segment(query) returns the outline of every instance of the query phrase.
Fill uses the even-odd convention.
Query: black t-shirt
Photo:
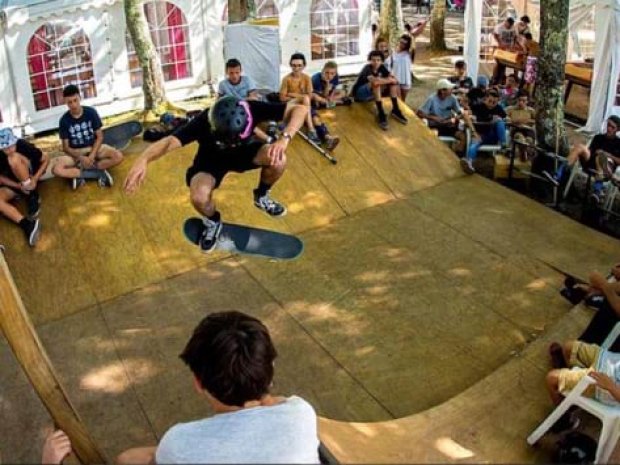
[[[488,108],[483,102],[472,107],[472,113],[476,118],[476,123],[490,123],[495,115],[501,118],[505,118],[506,114],[503,108],[499,104],[492,108]],[[482,125],[477,125],[476,128],[479,132],[484,133],[488,132],[491,128],[491,125],[487,124]]]
[[[208,119],[209,107],[196,116],[190,122],[176,130],[172,135],[178,139],[183,146],[193,142],[198,142],[199,146],[197,156],[202,157],[211,156],[216,152],[219,154],[224,153],[221,148],[222,146],[218,137],[212,130]],[[247,101],[252,115],[252,130],[259,124],[266,121],[280,121],[283,119],[286,107],[286,103],[272,103],[253,101]],[[246,143],[252,139],[247,138]]]
[[[390,71],[382,63],[376,71],[373,71],[371,64],[366,64],[358,76],[353,86],[352,91],[354,96],[358,88],[369,83],[368,78],[371,76],[375,77],[386,78],[390,76]]]
[[[620,138],[616,137],[611,139],[606,136],[606,134],[597,134],[592,140],[589,147],[590,152],[593,156],[597,150],[602,150],[616,157],[620,157]]]
[[[22,139],[18,139],[16,146],[16,151],[25,157],[30,161],[31,168],[31,172],[36,173],[41,166],[42,154],[41,150],[32,144]],[[0,174],[4,175],[17,182],[20,182],[13,173],[8,162],[7,155],[0,149]]]
[[[471,77],[467,76],[460,78],[456,76],[452,76],[447,79],[451,82],[451,83],[456,84],[457,88],[460,88],[471,89],[475,86]]]

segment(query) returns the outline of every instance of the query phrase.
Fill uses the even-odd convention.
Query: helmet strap
[[[253,118],[250,110],[248,102],[244,100],[241,100],[237,103],[242,107],[243,107],[246,113],[247,117],[247,124],[243,132],[238,136],[242,139],[247,139],[252,133]]]

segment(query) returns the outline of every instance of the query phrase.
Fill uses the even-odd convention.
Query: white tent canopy
[[[617,104],[616,97],[618,77],[620,73],[620,0],[570,0],[569,30],[574,30],[591,17],[594,9],[595,27],[595,40],[596,44],[594,66],[588,120],[584,129],[590,132],[600,132],[603,128],[606,118],[613,114],[620,114],[620,108]],[[474,77],[478,72],[481,36],[481,21],[483,0],[471,0],[466,3],[465,20],[465,32],[464,55],[471,73]]]

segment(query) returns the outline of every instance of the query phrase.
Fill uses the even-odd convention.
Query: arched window
[[[358,7],[356,0],[313,0],[310,15],[312,60],[328,59],[359,54],[359,30]]]
[[[260,19],[278,17],[279,15],[279,11],[276,4],[275,4],[274,0],[258,0],[256,6],[256,18]],[[228,24],[228,7],[229,6],[225,5],[222,17],[222,21],[224,25]]]
[[[80,89],[82,98],[91,98],[97,96],[94,74],[91,49],[89,39],[79,25],[66,21],[57,21],[40,26],[28,42],[27,59],[31,85],[36,110],[42,110],[63,104],[62,89],[69,84],[76,84]]]
[[[172,81],[192,77],[192,69],[189,38],[189,30],[185,16],[181,9],[171,3],[163,1],[151,1],[144,4],[144,10],[147,20],[151,37],[161,62],[162,70],[165,81]],[[131,84],[132,88],[142,86],[142,72],[134,46],[128,31],[126,36]]]

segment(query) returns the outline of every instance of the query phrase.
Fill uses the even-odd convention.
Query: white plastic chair
[[[602,426],[596,454],[595,463],[607,463],[620,437],[620,407],[606,405],[594,399],[582,395],[587,387],[596,382],[590,377],[585,375],[558,406],[527,438],[528,444],[533,445],[551,428],[570,407],[574,405],[580,407],[601,420]],[[602,349],[608,349],[614,342],[620,334],[620,321],[614,327],[601,346]]]

